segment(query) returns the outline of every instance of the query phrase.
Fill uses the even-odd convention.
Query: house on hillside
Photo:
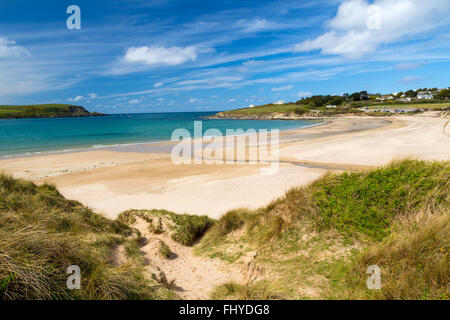
[[[376,100],[381,101],[389,100],[393,100],[395,98],[391,95],[383,95],[385,96],[377,97]]]
[[[338,106],[334,105],[326,105],[326,108],[335,108]]]
[[[420,91],[419,93],[418,91],[417,98],[420,99],[427,99],[425,100],[433,99],[433,94],[429,92],[424,91]]]
[[[254,108],[256,106],[254,104],[250,104],[248,108]]]
[[[280,105],[285,103],[285,101],[283,100],[279,100],[273,103],[275,105]]]
[[[403,102],[410,102],[413,100],[409,97],[401,97],[403,98],[396,99],[396,101]]]

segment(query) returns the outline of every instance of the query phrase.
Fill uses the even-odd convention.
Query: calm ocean
[[[225,129],[235,129],[240,128],[245,130],[251,128],[258,129],[275,129],[286,130],[315,125],[318,121],[249,120],[207,119],[201,118],[215,112],[187,112],[185,113],[155,113],[115,115],[104,117],[66,118],[0,120],[0,156],[26,155],[38,152],[68,150],[91,147],[101,145],[108,145],[163,141],[170,140],[172,131],[178,128],[188,129],[193,135],[193,120],[203,120],[203,131],[215,127],[225,133]]]

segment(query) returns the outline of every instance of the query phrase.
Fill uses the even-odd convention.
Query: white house
[[[279,100],[273,103],[275,105],[280,105],[285,103],[285,101],[283,100]]]
[[[326,108],[335,108],[338,106],[334,105],[327,105]]]
[[[250,104],[249,107],[250,108],[256,107],[255,106],[254,104]]]
[[[377,97],[376,100],[383,101],[388,100],[392,100],[395,98],[391,95],[384,95],[386,96]]]
[[[433,99],[433,94],[429,92],[421,91],[422,92],[418,92],[417,97],[419,99]]]

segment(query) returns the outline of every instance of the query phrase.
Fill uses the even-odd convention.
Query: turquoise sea
[[[202,120],[203,131],[213,127],[225,133],[225,129],[236,129],[240,128],[246,130],[250,128],[258,129],[273,129],[288,130],[315,125],[319,121],[298,120],[294,121],[276,120],[250,120],[206,119],[202,117],[214,114],[214,112],[185,112],[181,113],[155,113],[114,115],[103,117],[69,118],[24,119],[0,120],[0,156],[28,155],[41,152],[69,150],[111,145],[161,141],[170,140],[173,130],[180,128],[188,129],[193,135],[194,121]]]

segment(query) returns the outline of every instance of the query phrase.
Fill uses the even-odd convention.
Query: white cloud
[[[164,98],[159,98],[157,99],[159,102],[163,102],[164,100]]]
[[[335,16],[327,25],[331,30],[312,40],[310,39],[296,45],[294,50],[300,52],[319,50],[324,54],[332,54],[343,55],[350,58],[358,58],[367,53],[374,52],[380,45],[392,43],[428,31],[446,23],[450,14],[450,2],[446,0],[429,0],[425,2],[421,0],[376,0],[371,4],[364,0],[348,0],[341,3]]]
[[[127,102],[130,104],[138,104],[143,100],[141,99],[132,99]]]
[[[196,98],[191,98],[190,97],[189,102],[193,103],[199,100]]]
[[[231,102],[235,102],[237,100],[233,98],[232,98],[227,101]]]
[[[416,76],[406,76],[401,79],[400,78],[400,83],[405,84],[409,84],[416,83],[424,79],[422,78],[424,77]]]
[[[260,63],[253,59],[249,60],[242,62],[242,67],[241,65],[240,71],[245,72],[249,71],[252,68],[259,65]]]
[[[68,101],[71,102],[77,102],[84,99],[84,97],[82,96],[77,96],[73,98],[69,98]]]
[[[59,90],[65,89],[79,82],[81,78],[77,77],[72,78],[68,76],[64,78],[60,77],[60,75],[52,69],[44,68],[39,63],[26,59],[28,61],[22,61],[22,59],[4,59],[0,58],[0,95],[5,103],[14,96],[18,96],[21,97],[25,95],[46,91]]]
[[[258,18],[251,20],[242,19],[237,21],[237,23],[236,23],[238,27],[242,27],[244,30],[244,32],[255,32],[271,30],[280,28],[280,27],[277,23],[271,22],[265,19],[261,19]]]
[[[94,99],[98,97],[99,96],[95,93],[91,93],[88,95],[90,99]]]
[[[142,47],[132,47],[128,49],[124,57],[124,61],[133,63],[134,62],[143,63],[149,65],[163,65],[172,66],[182,64],[188,61],[195,61],[197,57],[197,51],[196,47],[192,46],[184,47],[185,48],[175,46],[166,48],[161,46],[152,46],[150,47],[144,46]]]
[[[423,63],[400,63],[395,66],[395,69],[400,70],[412,70],[417,68],[423,65]]]
[[[30,54],[25,48],[18,46],[15,45],[16,43],[5,38],[1,37],[0,38],[0,58],[15,57],[23,55],[27,55],[30,56]]]
[[[162,86],[165,84],[162,82],[158,82],[154,84],[154,87],[157,88]]]
[[[253,59],[245,61],[241,64],[244,66],[252,66],[258,63],[257,62],[257,61]]]
[[[291,90],[293,87],[293,85],[288,85],[284,86],[276,88],[273,88],[270,90],[275,91],[280,91]]]
[[[307,91],[301,91],[296,95],[301,98],[311,97],[312,95],[312,93]]]

